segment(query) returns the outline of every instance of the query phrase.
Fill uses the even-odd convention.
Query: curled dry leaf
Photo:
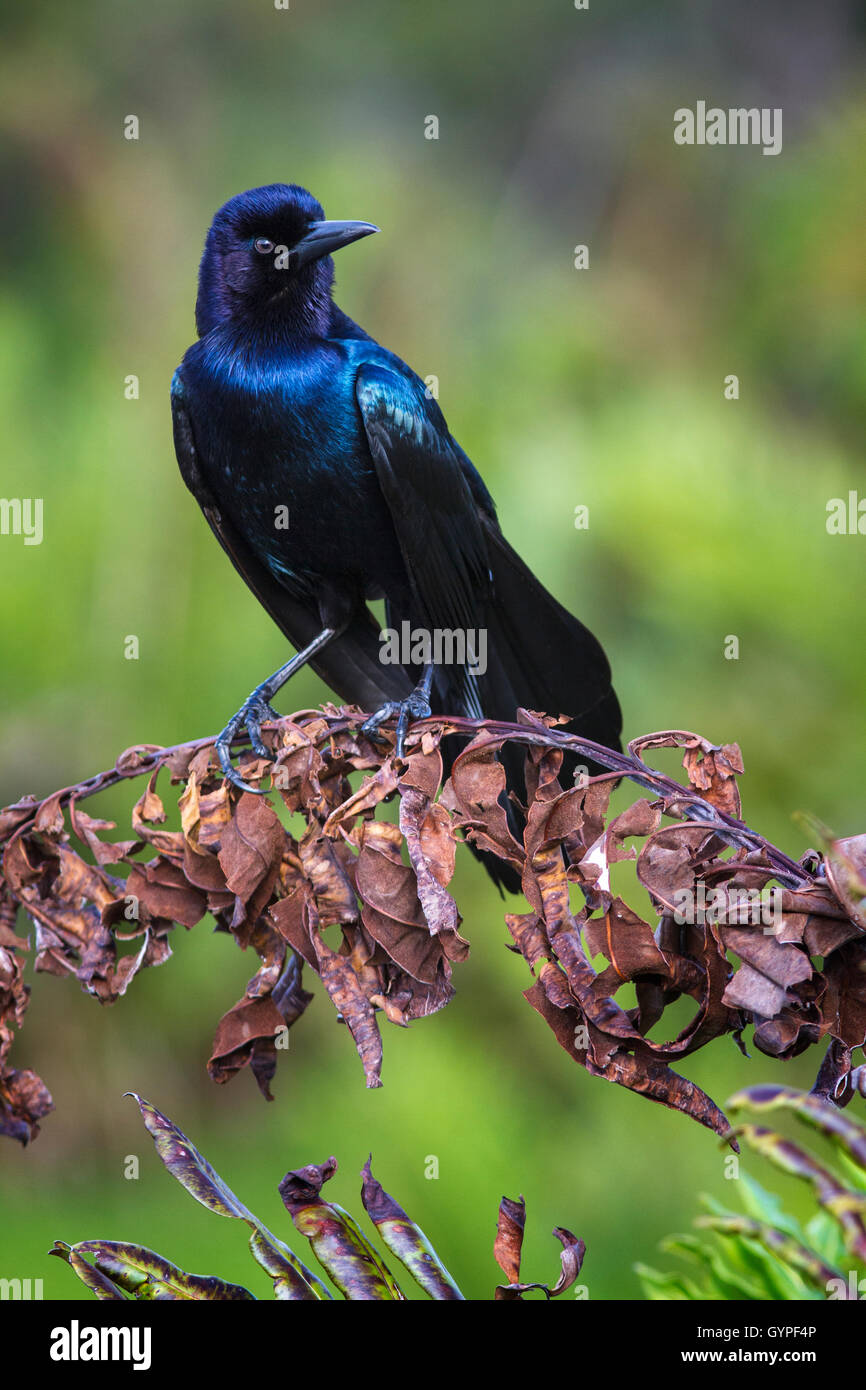
[[[851,1053],[866,1042],[866,836],[839,839],[818,826],[824,857],[812,852],[798,865],[741,821],[740,750],[679,729],[634,739],[626,756],[563,733],[552,717],[521,710],[515,724],[436,718],[413,726],[403,760],[360,735],[361,712],[328,706],[276,721],[266,732],[273,760],[242,755],[243,774],[268,795],[245,794],[223,782],[211,740],[162,751],[146,745],[128,750],[111,770],[39,802],[26,796],[0,813],[0,1131],[26,1141],[52,1103],[39,1078],[11,1067],[8,1050],[27,1009],[22,964],[33,948],[36,970],[72,977],[104,1004],[120,998],[141,970],[169,959],[171,932],[196,927],[209,912],[220,930],[259,957],[259,968],[217,1027],[208,1070],[221,1083],[248,1066],[267,1097],[281,1050],[312,997],[302,985],[303,966],[316,975],[358,1049],[368,1087],[382,1084],[381,1019],[401,1027],[442,1009],[454,994],[453,976],[470,950],[450,887],[461,839],[520,881],[528,910],[506,914],[512,949],[523,956],[534,982],[525,995],[570,1056],[589,1072],[681,1112],[723,1135],[730,1127],[714,1102],[670,1065],[726,1034],[740,1044],[748,1027],[759,1051],[786,1059],[821,1041],[829,1046],[819,1085],[843,1105],[862,1086]],[[144,776],[146,788],[131,810],[130,837],[111,840],[114,823],[87,815],[80,803],[108,785]],[[648,759],[657,748],[682,749],[685,782],[654,772]],[[612,886],[630,859],[652,912]],[[665,1013],[683,995],[694,1001],[692,1020],[665,1039]],[[641,795],[615,815],[609,806],[616,779],[632,779]],[[567,785],[575,759],[613,772]],[[519,817],[506,795],[506,769],[526,787]],[[15,920],[19,909],[35,926],[33,944]],[[398,801],[398,824],[384,817],[383,804]],[[303,817],[299,836],[286,829],[286,815]],[[632,986],[636,1003],[625,1007],[616,996]],[[181,785],[175,813],[166,779]],[[469,740],[454,758],[457,738]]]
[[[548,1299],[558,1296],[574,1285],[580,1272],[585,1254],[585,1244],[564,1227],[556,1227],[552,1233],[562,1246],[560,1276],[553,1285],[538,1283],[521,1283],[520,1278],[521,1259],[526,1217],[525,1203],[522,1196],[516,1201],[503,1196],[500,1204],[494,1248],[494,1257],[505,1277],[506,1283],[496,1287],[494,1298],[498,1301],[522,1301],[524,1293],[537,1290],[543,1292]]]

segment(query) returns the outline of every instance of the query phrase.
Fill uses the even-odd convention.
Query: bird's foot
[[[404,743],[410,720],[429,717],[432,713],[429,701],[429,693],[423,681],[403,700],[398,702],[390,701],[385,703],[361,725],[360,732],[375,742],[385,742],[379,732],[381,725],[393,718],[397,718],[395,749],[396,756],[402,758],[404,754]]]
[[[220,765],[227,781],[243,791],[262,795],[264,791],[245,782],[231,761],[231,742],[243,728],[248,733],[253,752],[262,758],[272,760],[273,752],[262,742],[261,725],[263,721],[280,718],[265,697],[261,686],[252,693],[218,736],[215,746]]]

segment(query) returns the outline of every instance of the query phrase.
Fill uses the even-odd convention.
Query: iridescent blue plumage
[[[342,697],[369,707],[405,699],[421,670],[382,663],[377,629],[365,601],[385,596],[390,623],[434,630],[484,630],[489,639],[487,670],[472,676],[465,666],[440,666],[430,673],[434,702],[443,711],[513,719],[517,705],[575,714],[574,730],[618,747],[619,712],[605,655],[591,634],[547,593],[502,537],[489,493],[417,374],[348,318],[332,301],[332,251],[377,229],[365,223],[329,223],[313,196],[294,185],[270,185],[235,197],[216,214],[202,255],[196,316],[200,338],[187,352],[171,386],[176,447],[183,476],[236,567],[282,629]],[[255,706],[240,712],[227,734],[247,723],[254,735],[276,685],[264,683]]]

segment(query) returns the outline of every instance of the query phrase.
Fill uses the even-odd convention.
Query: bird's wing
[[[221,511],[205,475],[195,441],[192,412],[185,396],[183,377],[179,368],[172,381],[171,398],[175,451],[183,480],[195,497],[211,529],[240,576],[290,643],[300,651],[322,630],[322,620],[316,607],[301,602],[286,590],[256,556],[226,514]],[[318,675],[343,698],[372,711],[387,699],[402,699],[412,686],[400,667],[380,662],[379,627],[370,611],[363,608],[321,653],[310,664]]]
[[[483,610],[483,599],[490,589],[490,569],[487,544],[458,450],[437,405],[418,380],[368,361],[361,366],[356,377],[356,393],[379,484],[391,514],[419,617],[431,627],[467,630],[476,627]]]

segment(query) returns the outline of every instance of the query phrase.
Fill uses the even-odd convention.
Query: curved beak
[[[373,233],[378,232],[379,228],[373,224],[361,221],[325,220],[311,223],[306,234],[291,250],[291,262],[297,267],[316,260]]]

